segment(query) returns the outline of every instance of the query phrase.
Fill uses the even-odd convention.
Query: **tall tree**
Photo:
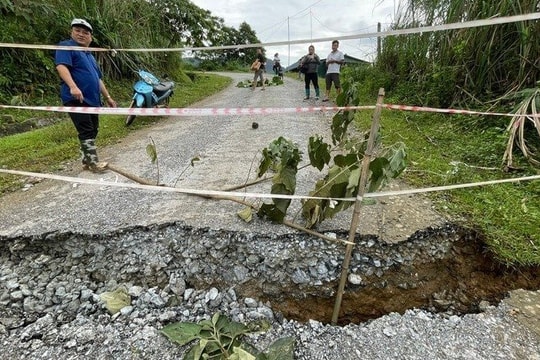
[[[220,30],[220,22],[218,17],[212,15],[210,11],[200,8],[188,0],[148,0],[159,12],[163,22],[168,27],[172,41],[176,43],[182,43],[188,46],[198,47],[207,46],[211,38],[213,33]]]
[[[248,23],[242,22],[239,27],[238,44],[256,44],[261,42],[257,37],[255,32]],[[252,47],[244,49],[244,55],[248,62],[252,62],[256,57],[257,53],[256,51],[256,47]],[[263,55],[265,52],[263,48]]]

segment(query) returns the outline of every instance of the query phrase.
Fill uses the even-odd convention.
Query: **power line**
[[[261,29],[261,34],[269,30],[278,26],[282,25],[287,22],[287,18],[284,19],[274,24],[269,26],[266,28],[262,30]]]
[[[312,15],[315,20],[322,26],[328,30],[338,33],[356,33],[364,31],[369,30],[374,27],[376,30],[377,25],[371,25],[367,27],[361,29],[355,30],[346,31],[340,30],[336,30],[331,28],[327,26],[319,19],[314,15]]]
[[[324,0],[319,0],[312,4],[307,7],[306,8],[291,16],[289,17],[292,18],[293,18],[299,14],[300,14],[305,11],[308,10],[312,11],[311,10],[311,8],[319,3],[323,1]],[[306,13],[304,16],[307,15]]]
[[[302,10],[293,15],[289,16],[278,22],[260,31],[261,34],[268,30],[273,28],[279,25],[281,25],[294,18],[307,10],[310,10],[314,6],[323,1],[324,0],[319,0]],[[304,16],[310,15],[310,12],[308,12],[303,15],[298,17],[299,18],[306,17]]]

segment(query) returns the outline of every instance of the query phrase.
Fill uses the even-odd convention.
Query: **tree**
[[[260,40],[258,39],[254,30],[252,30],[251,26],[245,22],[242,22],[239,27],[239,31],[238,44],[253,44],[260,43]],[[246,48],[244,51],[244,58],[248,59],[247,61],[249,62],[256,58],[256,47],[251,48]],[[265,52],[263,48],[263,55],[265,55]]]
[[[188,0],[151,0],[149,1],[160,14],[163,22],[168,29],[171,40],[175,43],[196,47],[208,46],[211,41],[213,33],[220,31],[222,20],[212,15],[210,11],[198,7]]]

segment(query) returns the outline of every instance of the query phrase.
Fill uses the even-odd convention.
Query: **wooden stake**
[[[155,186],[157,184],[154,182],[149,181],[151,180],[144,179],[133,174],[127,172],[127,171],[117,167],[109,163],[106,168],[121,175],[127,178],[140,184],[147,185],[151,185]]]
[[[332,317],[332,324],[336,326],[341,306],[345,286],[347,281],[350,262],[355,239],[356,231],[360,221],[360,213],[363,197],[365,193],[365,188],[369,174],[369,167],[375,146],[375,140],[378,136],[381,111],[381,106],[377,106],[374,112],[371,128],[366,151],[362,163],[361,173],[358,184],[358,191],[355,203],[354,210],[349,233],[348,242],[346,246],[346,250],[342,268],[341,276]],[[380,88],[378,94],[377,105],[382,105],[385,93],[383,88]]]
[[[329,237],[323,234],[304,227],[287,220],[283,220],[284,225],[300,230],[317,237],[330,242],[337,243],[348,244],[348,242],[342,239]],[[108,169],[115,172],[127,178],[140,184],[147,185],[156,185],[156,184],[146,179],[140,177],[136,175],[129,173],[123,169],[122,169],[108,163],[107,168]],[[260,209],[252,203],[245,201],[239,199],[234,197],[221,196],[213,195],[193,195],[209,199],[220,200],[232,201],[252,208],[257,211]],[[259,181],[262,181],[268,180],[266,178]],[[232,189],[222,190],[225,191],[229,191]],[[240,188],[244,186],[240,186],[235,188]],[[254,184],[258,182],[253,182]]]

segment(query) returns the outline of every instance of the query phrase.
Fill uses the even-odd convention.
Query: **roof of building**
[[[346,54],[344,54],[345,62],[347,64],[363,64],[367,65],[371,63],[370,62],[360,59],[354,57]],[[298,70],[298,66],[301,59],[301,58],[294,63],[286,67],[285,71],[296,71]],[[322,59],[321,60],[321,64],[325,64],[326,60],[326,58]]]

